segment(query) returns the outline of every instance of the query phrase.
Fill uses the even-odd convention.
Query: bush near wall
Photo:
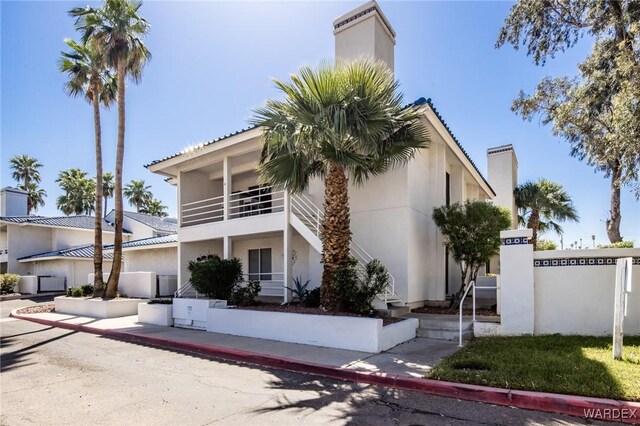
[[[20,276],[16,274],[6,273],[1,275],[0,276],[0,293],[3,294],[13,293],[15,288],[19,281]]]
[[[634,248],[634,242],[632,241],[622,241],[620,242],[608,244],[600,245],[597,246],[598,249],[617,248]]]
[[[539,251],[551,250],[555,250],[558,248],[557,247],[556,243],[551,240],[546,239],[542,239],[537,241],[536,246],[536,250]]]

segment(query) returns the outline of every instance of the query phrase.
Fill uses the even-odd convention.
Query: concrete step
[[[395,317],[399,317],[404,316],[410,313],[410,308],[406,306],[391,306],[386,309],[380,309],[379,311],[383,316],[395,318]]]
[[[422,337],[440,340],[455,341],[459,340],[459,330],[440,329],[428,328],[417,328],[417,336]],[[473,330],[468,329],[463,331],[462,336],[464,341],[470,341],[473,337]]]
[[[459,319],[437,319],[431,318],[427,319],[423,318],[420,318],[420,328],[429,329],[434,329],[449,330],[458,331],[460,327]],[[467,320],[463,318],[462,327],[463,330],[473,330],[473,324],[471,320]]]

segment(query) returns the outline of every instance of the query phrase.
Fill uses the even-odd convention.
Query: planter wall
[[[66,314],[96,318],[110,318],[137,315],[138,311],[138,304],[142,301],[139,299],[117,299],[107,300],[84,298],[75,298],[64,296],[54,298],[56,313],[62,313]]]
[[[19,293],[26,294],[37,294],[38,290],[38,276],[21,276],[18,285],[16,289]]]
[[[226,307],[226,300],[206,299],[180,298],[173,299],[173,318],[175,327],[205,330],[207,325],[207,312],[210,308],[219,307]]]
[[[232,309],[209,309],[207,314],[206,331],[272,340],[374,353],[378,353],[415,337],[419,322],[415,319],[410,319],[384,327],[381,319],[371,318],[272,312]]]
[[[163,326],[173,326],[173,305],[169,304],[160,304],[138,303],[138,322],[141,323]]]

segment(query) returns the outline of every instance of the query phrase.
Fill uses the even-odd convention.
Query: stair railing
[[[184,296],[187,292],[191,290],[195,290],[195,289],[193,285],[190,280],[189,280],[179,287],[174,293],[174,298],[180,298]],[[195,299],[199,298],[200,294],[199,294],[196,289],[195,294]]]
[[[318,238],[322,240],[322,224],[324,216],[324,212],[314,204],[312,200],[302,193],[291,195],[291,207],[294,214],[305,217],[307,225],[311,224],[311,229]],[[374,258],[358,244],[352,240],[350,244],[350,254],[357,260],[357,266],[361,273],[365,273],[367,264]],[[395,278],[389,273],[390,283],[385,289],[382,294],[383,301],[386,305],[389,298],[395,296]]]
[[[467,286],[459,304],[459,347],[463,347],[462,329],[463,325],[463,305],[466,297],[471,289],[472,292],[472,323],[476,323],[476,289],[490,289],[494,291],[495,287],[485,286],[477,286],[473,279]]]

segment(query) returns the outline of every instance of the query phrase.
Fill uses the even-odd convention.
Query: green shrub
[[[94,286],[90,284],[85,284],[80,287],[82,291],[84,296],[88,296],[93,295],[94,290]]]
[[[73,287],[69,289],[68,288],[67,294],[71,297],[77,298],[78,297],[83,297],[84,295],[83,291],[81,287]]]
[[[1,275],[0,276],[0,293],[3,294],[13,293],[15,286],[19,283],[20,276],[16,274],[6,273]]]
[[[154,298],[149,301],[148,304],[173,304],[173,299],[169,298]]]
[[[547,239],[541,239],[539,240],[538,240],[535,247],[537,251],[556,250],[557,246],[555,242],[551,240]]]
[[[607,244],[599,245],[597,247],[598,249],[615,248],[633,248],[634,246],[634,242],[632,241],[622,241],[620,242]]]
[[[316,287],[308,292],[305,298],[301,302],[303,306],[311,308],[315,308],[320,307],[321,303],[321,299],[320,288]]]
[[[390,281],[390,277],[386,268],[379,260],[375,259],[367,264],[362,278],[358,276],[357,263],[356,259],[350,258],[347,265],[337,268],[334,273],[334,282],[336,294],[342,310],[359,314],[366,314],[373,309],[372,303],[377,294],[381,293],[388,285]]]
[[[249,281],[246,285],[242,285],[242,283],[238,283],[233,289],[228,300],[230,304],[234,305],[243,306],[251,306],[257,304],[257,297],[261,289],[259,281]]]
[[[191,272],[191,282],[196,290],[210,298],[217,299],[228,300],[234,288],[242,280],[242,264],[240,260],[236,258],[228,259],[222,259],[217,255],[201,256],[194,261],[189,262],[188,270]]]

